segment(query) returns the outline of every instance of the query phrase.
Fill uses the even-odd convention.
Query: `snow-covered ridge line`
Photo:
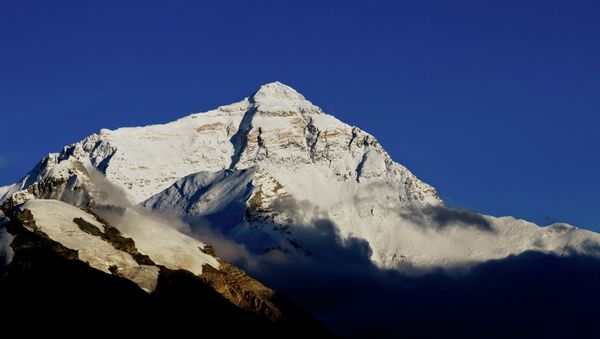
[[[26,188],[55,163],[70,156],[82,161],[88,161],[106,175],[109,180],[126,189],[134,202],[140,202],[159,192],[184,176],[201,171],[215,171],[231,167],[235,153],[234,136],[241,130],[247,130],[236,168],[250,167],[264,158],[269,158],[270,165],[289,166],[299,166],[319,163],[333,165],[336,161],[338,176],[345,178],[368,177],[379,174],[393,163],[387,154],[378,144],[375,138],[355,127],[349,126],[326,114],[293,89],[278,82],[264,85],[251,96],[237,103],[220,107],[205,113],[195,113],[166,124],[121,128],[111,131],[105,129],[65,148],[58,154],[50,154],[48,164],[42,161],[37,168],[29,173],[28,178],[13,186],[0,188],[0,193],[11,191],[0,198],[0,203],[16,191]],[[340,159],[352,149],[354,145],[359,147],[350,158]],[[405,175],[411,174],[404,167],[394,164]],[[245,116],[251,118],[244,121]],[[375,151],[369,153],[372,147]]]

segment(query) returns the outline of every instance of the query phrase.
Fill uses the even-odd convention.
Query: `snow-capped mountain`
[[[174,213],[188,222],[193,229],[211,224],[229,238],[256,252],[275,250],[303,252],[303,246],[294,235],[297,227],[310,227],[315,221],[326,220],[332,223],[343,238],[355,237],[366,240],[372,250],[371,260],[381,267],[423,269],[441,266],[445,267],[500,258],[530,250],[560,254],[579,253],[599,256],[600,235],[565,224],[557,224],[546,227],[508,217],[498,218],[446,207],[434,189],[391,158],[373,136],[357,127],[350,126],[327,114],[289,86],[276,82],[261,86],[255,93],[239,102],[204,113],[193,114],[166,124],[101,131],[46,157],[21,182],[0,188],[1,201],[10,200],[18,205],[32,198],[75,199],[80,204],[91,199],[75,187],[80,187],[81,179],[68,171],[77,171],[75,163],[96,168],[108,181],[127,191],[126,200],[158,212]],[[46,186],[55,186],[62,181],[62,189],[44,190]]]
[[[328,336],[329,332],[318,323],[272,290],[250,277],[242,270],[216,257],[212,247],[189,235],[186,226],[177,221],[134,206],[121,197],[126,193],[108,181],[87,162],[81,162],[72,157],[56,162],[49,162],[50,157],[44,161],[45,166],[34,183],[24,190],[14,193],[3,203],[0,221],[0,268],[0,298],[5,306],[14,311],[5,314],[5,319],[19,316],[17,310],[33,307],[39,312],[55,312],[46,318],[53,319],[69,309],[78,309],[89,316],[96,315],[114,304],[128,307],[113,309],[111,315],[146,320],[159,316],[155,329],[169,328],[175,324],[180,331],[192,325],[182,324],[182,319],[202,319],[216,328],[229,320],[246,325],[242,328],[233,327],[219,330],[224,334],[251,333],[266,335],[279,335],[291,330]],[[203,308],[193,313],[187,313],[190,306]]]

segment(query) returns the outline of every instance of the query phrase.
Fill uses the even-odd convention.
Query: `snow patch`
[[[264,112],[285,112],[302,112],[321,113],[320,109],[307,100],[302,95],[292,88],[279,82],[273,82],[261,86],[258,91],[253,94],[250,100],[255,103],[259,111]]]

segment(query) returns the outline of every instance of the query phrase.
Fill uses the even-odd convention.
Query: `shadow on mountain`
[[[257,258],[259,265],[247,268],[254,276],[284,294],[309,311],[340,335],[351,337],[431,338],[435,337],[470,338],[585,338],[597,335],[596,323],[600,301],[600,261],[591,257],[572,255],[563,257],[535,252],[529,252],[450,271],[438,269],[418,274],[404,274],[394,270],[381,270],[370,262],[371,251],[366,241],[354,238],[343,240],[336,233],[334,225],[327,220],[317,220],[311,225],[292,229],[298,241],[309,255],[288,255],[287,259],[271,260],[267,257]]]
[[[26,231],[17,221],[10,223],[11,231],[18,235],[12,240],[11,247],[15,249],[14,256],[8,265],[0,265],[0,314],[1,328],[11,333],[34,333],[42,331],[46,334],[66,334],[76,332],[83,328],[96,334],[133,334],[137,337],[162,333],[179,336],[194,333],[199,336],[212,334],[224,337],[243,337],[280,338],[292,333],[301,336],[333,337],[332,333],[312,317],[281,296],[275,295],[272,300],[283,313],[283,318],[272,319],[243,309],[226,299],[210,282],[185,270],[173,270],[159,265],[157,285],[152,293],[146,293],[134,282],[114,274],[109,274],[93,268],[79,258],[79,251],[68,248],[39,232]],[[32,322],[35,326],[27,327],[22,324]],[[233,290],[236,286],[224,286]]]
[[[579,245],[584,252],[585,250],[585,253],[590,253],[591,255],[600,257],[600,244],[589,239],[586,239]],[[577,253],[577,250],[572,248],[568,248],[566,253]]]
[[[431,205],[426,207],[417,209],[407,209],[407,211],[399,212],[399,216],[412,222],[424,228],[437,229],[443,229],[452,226],[461,226],[469,228],[473,228],[489,232],[493,231],[490,223],[481,215],[475,212],[463,209],[455,209],[442,206],[435,206]]]

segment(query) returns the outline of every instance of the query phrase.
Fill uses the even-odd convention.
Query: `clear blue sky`
[[[436,187],[449,204],[497,215],[510,214],[545,224],[558,220],[600,231],[600,2],[594,1],[294,1],[109,1],[0,1],[0,185],[16,181],[44,155],[104,128],[166,122],[191,112],[204,111],[248,95],[262,83],[278,80],[294,87],[329,113],[376,136],[393,158]]]

